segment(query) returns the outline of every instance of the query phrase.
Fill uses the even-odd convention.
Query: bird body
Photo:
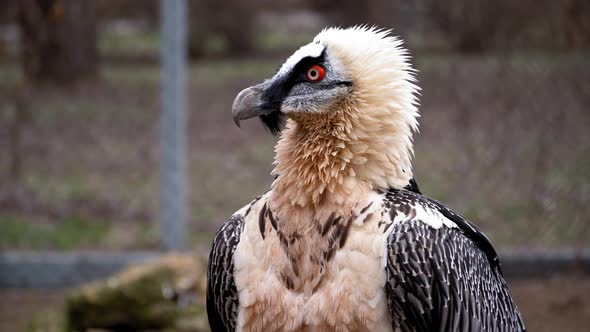
[[[234,257],[234,277],[244,282],[235,284],[241,291],[238,321],[246,331],[295,331],[306,330],[329,331],[333,330],[350,331],[389,331],[391,327],[384,290],[385,274],[380,258],[384,248],[383,233],[378,226],[378,218],[366,218],[370,212],[354,217],[351,210],[346,216],[324,215],[311,228],[286,230],[269,205],[269,193],[251,206],[248,214],[244,216],[244,229]]]
[[[438,202],[420,194],[412,173],[412,133],[417,130],[416,86],[408,57],[399,40],[382,31],[361,27],[346,29],[327,29],[292,55],[273,78],[241,92],[233,105],[235,122],[258,115],[271,131],[281,135],[276,147],[274,181],[269,191],[238,211],[221,227],[214,240],[208,267],[207,310],[213,331],[473,331],[483,330],[522,331],[524,325],[502,276],[497,256],[488,239],[466,219]]]

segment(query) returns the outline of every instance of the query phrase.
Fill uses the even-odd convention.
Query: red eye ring
[[[323,79],[325,75],[325,70],[322,66],[318,65],[314,65],[310,67],[309,68],[306,73],[306,77],[308,80],[313,82],[317,82]]]

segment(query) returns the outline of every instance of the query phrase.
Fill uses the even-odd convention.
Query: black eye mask
[[[312,57],[308,56],[301,59],[288,74],[278,78],[266,89],[262,95],[262,107],[265,111],[265,115],[260,115],[260,119],[273,135],[278,135],[284,127],[286,122],[286,116],[280,112],[283,101],[290,93],[294,86],[307,81],[306,76],[306,72],[308,68],[314,65],[319,65],[324,66],[326,55],[326,49],[324,49],[320,55],[316,57]]]

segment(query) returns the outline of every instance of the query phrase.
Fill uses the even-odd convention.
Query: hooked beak
[[[234,121],[239,128],[240,121],[254,117],[259,117],[266,128],[274,135],[278,135],[284,127],[285,123],[285,115],[281,113],[281,102],[271,101],[274,100],[281,100],[281,98],[270,98],[266,95],[270,89],[273,90],[274,83],[271,79],[243,90],[238,94],[233,103],[232,109],[232,113]],[[282,91],[278,86],[274,90]],[[279,80],[278,84],[282,84]]]
[[[243,90],[238,94],[233,103],[232,107],[232,111],[233,119],[237,126],[240,127],[240,120],[245,120],[257,116],[263,115],[267,113],[262,107],[261,96],[263,92],[258,86],[253,86]]]

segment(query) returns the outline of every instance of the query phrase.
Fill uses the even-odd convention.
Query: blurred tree
[[[325,14],[328,18],[330,25],[345,27],[364,24],[371,25],[375,25],[384,28],[393,28],[397,22],[395,22],[399,9],[402,4],[402,0],[369,0],[365,1],[347,0],[316,0],[308,2],[311,8]]]
[[[458,0],[430,0],[429,10],[432,21],[439,29],[449,37],[451,43],[456,50],[467,53],[481,52],[490,47],[495,36],[499,26],[498,22],[503,9],[504,1],[470,0],[472,1]]]
[[[568,49],[587,48],[590,46],[590,1],[586,0],[563,0],[561,1],[563,16],[563,22],[566,46]]]
[[[23,135],[31,121],[30,98],[27,86],[20,84],[22,85],[15,86],[13,91],[10,91],[14,101],[13,119],[10,125],[9,134],[10,176],[12,181],[18,181],[21,179],[24,172],[24,150],[22,146]]]
[[[16,15],[18,2],[16,1],[18,0],[4,0],[0,2],[0,25],[8,24],[14,22],[14,19]]]
[[[368,14],[370,24],[374,24],[384,28],[395,28],[397,32],[395,33],[399,33],[399,30],[403,30],[403,27],[399,26],[399,22],[397,20],[399,13],[400,9],[403,5],[403,0],[368,0],[369,5],[369,9]]]
[[[231,0],[222,1],[210,0],[196,0],[190,2],[189,19],[189,55],[194,58],[204,55],[209,51],[207,48],[212,39],[219,38],[223,44],[223,49],[221,53],[229,55],[241,55],[249,53],[254,46],[254,31],[257,5],[256,1]]]
[[[44,82],[69,83],[95,75],[98,61],[97,48],[97,34],[94,1],[66,0],[20,0],[18,18],[21,31],[21,54],[23,70],[27,80],[34,82]]]
[[[427,4],[428,13],[434,26],[445,35],[454,50],[469,53],[486,51],[492,49],[503,50],[526,49],[553,50],[565,49],[586,48],[590,46],[590,0],[521,0],[517,1],[507,0],[488,1],[484,0],[450,0],[446,1],[438,0],[425,0]]]
[[[144,20],[157,29],[160,7],[160,0],[154,0],[92,0],[95,4],[98,14],[100,20],[125,19],[139,19]]]
[[[209,24],[210,17],[209,16],[209,7],[207,4],[208,0],[194,0],[189,2],[188,52],[191,58],[197,58],[204,55],[208,39],[212,32],[212,28]]]
[[[338,0],[334,1],[330,0],[319,0],[315,1],[310,1],[310,7],[315,10],[327,16],[330,25],[346,27],[362,24],[368,24],[369,18],[369,3],[365,1],[347,0]]]
[[[0,27],[1,29],[4,25],[8,25],[14,22],[15,20],[17,9],[17,0],[4,0],[0,2]],[[6,53],[7,43],[6,39],[0,37],[0,58]]]

